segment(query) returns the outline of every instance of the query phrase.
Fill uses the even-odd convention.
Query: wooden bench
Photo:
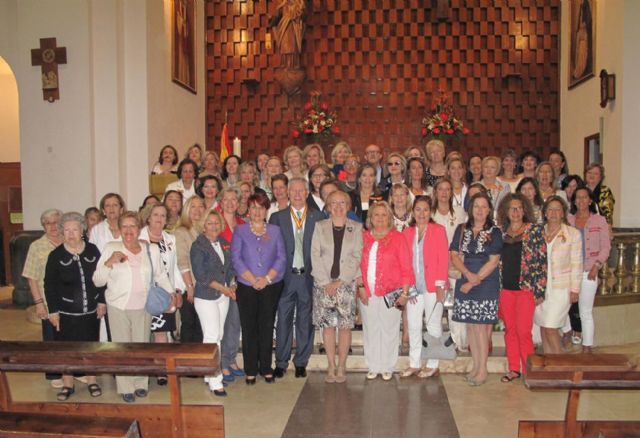
[[[637,365],[637,358],[620,354],[560,354],[556,355],[530,355],[527,362],[527,372],[524,384],[531,390],[550,389],[568,389],[569,393],[564,421],[519,421],[519,438],[546,438],[603,437],[607,438],[614,437],[640,436],[640,421],[577,421],[577,412],[581,389],[640,389],[640,370]]]
[[[0,342],[0,411],[8,412],[41,413],[129,418],[134,418],[139,422],[141,437],[224,437],[223,405],[182,405],[179,376],[214,375],[219,373],[219,352],[216,344],[176,344],[120,343],[44,342]],[[17,402],[12,400],[6,372],[44,372],[70,374],[81,373],[95,375],[101,374],[167,376],[171,404],[79,403],[55,402]]]
[[[68,416],[48,414],[14,413],[0,412],[0,437],[45,438],[61,437],[68,438],[92,438],[97,437],[130,438],[140,438],[139,429],[137,423],[134,419],[115,418],[96,416],[74,416],[72,421],[68,421]]]

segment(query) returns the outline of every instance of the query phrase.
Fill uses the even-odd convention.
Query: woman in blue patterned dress
[[[468,221],[458,226],[450,247],[451,262],[463,275],[456,282],[454,307],[452,320],[467,324],[468,337],[473,360],[473,367],[466,379],[471,386],[479,386],[485,382],[488,374],[487,365],[489,346],[493,325],[498,321],[497,314],[500,283],[498,267],[503,242],[501,230],[494,225],[492,205],[486,193],[477,193],[471,198],[468,208]]]

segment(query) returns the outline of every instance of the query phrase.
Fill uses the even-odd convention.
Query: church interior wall
[[[204,58],[204,1],[196,1],[196,83],[197,95],[171,81],[171,12],[172,0],[147,0],[147,34],[148,44],[147,59],[148,81],[148,138],[149,150],[148,161],[149,169],[157,160],[160,149],[166,144],[171,144],[176,147],[182,157],[188,148],[195,143],[205,146],[205,81]],[[218,148],[218,144],[210,146]]]
[[[637,102],[640,98],[640,63],[635,55],[640,34],[637,24],[640,19],[640,8],[635,0],[613,1],[596,1],[596,49],[594,77],[568,90],[569,38],[569,2],[562,2],[562,30],[560,83],[561,109],[561,147],[567,156],[570,172],[583,176],[584,164],[584,137],[599,133],[603,164],[606,170],[605,184],[611,188],[617,199],[614,215],[614,226],[631,227],[640,227],[640,205],[637,201],[637,194],[640,188],[637,178],[638,143],[636,129],[640,114],[640,108]],[[599,73],[604,68],[611,74],[616,74],[616,99],[608,103],[604,109],[600,107],[600,84]]]
[[[81,210],[97,203],[103,194],[112,191],[121,193],[130,207],[135,209],[148,192],[148,170],[162,145],[174,142],[181,152],[195,142],[204,143],[204,71],[198,77],[198,94],[192,94],[170,81],[171,44],[168,30],[171,1],[79,0],[60,0],[53,2],[30,0],[0,0],[0,37],[0,54],[14,72],[18,88],[24,224],[25,229],[39,229],[39,214],[46,208],[56,207],[65,210]],[[58,46],[67,48],[67,64],[58,65],[60,98],[52,104],[42,99],[40,67],[31,66],[30,49],[39,47],[39,38],[56,37]],[[199,67],[203,62],[204,30],[201,24],[196,38]],[[199,2],[198,18],[203,16],[203,3]]]

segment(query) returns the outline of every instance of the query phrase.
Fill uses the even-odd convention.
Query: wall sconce
[[[600,106],[603,108],[605,108],[608,102],[615,100],[615,90],[616,74],[608,74],[606,70],[602,69],[600,73],[600,97],[601,95]]]

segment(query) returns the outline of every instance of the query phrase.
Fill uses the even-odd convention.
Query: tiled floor
[[[567,393],[563,391],[531,392],[520,383],[502,384],[494,373],[485,385],[473,389],[465,384],[459,374],[444,374],[441,378],[424,381],[416,379],[366,382],[363,373],[349,373],[347,385],[329,385],[322,383],[323,373],[309,373],[308,379],[295,379],[291,372],[272,386],[259,381],[255,386],[246,386],[241,380],[228,386],[229,395],[225,400],[214,397],[199,379],[182,379],[183,399],[188,403],[222,403],[225,407],[226,436],[230,438],[258,437],[348,437],[376,436],[411,437],[516,437],[519,419],[561,420],[564,416]],[[579,419],[626,420],[640,421],[640,391],[584,391],[580,402]],[[25,311],[7,306],[11,288],[0,288],[0,340],[40,340],[39,326],[27,321]],[[22,400],[55,400],[55,392],[38,374],[12,374],[10,380],[14,398]],[[97,401],[119,402],[112,377],[100,376],[105,394]],[[137,402],[168,402],[168,390],[151,383],[149,398]],[[639,355],[640,345],[634,344],[617,347],[599,348],[603,352],[616,352]],[[89,401],[90,397],[82,384],[77,383],[74,400]]]

